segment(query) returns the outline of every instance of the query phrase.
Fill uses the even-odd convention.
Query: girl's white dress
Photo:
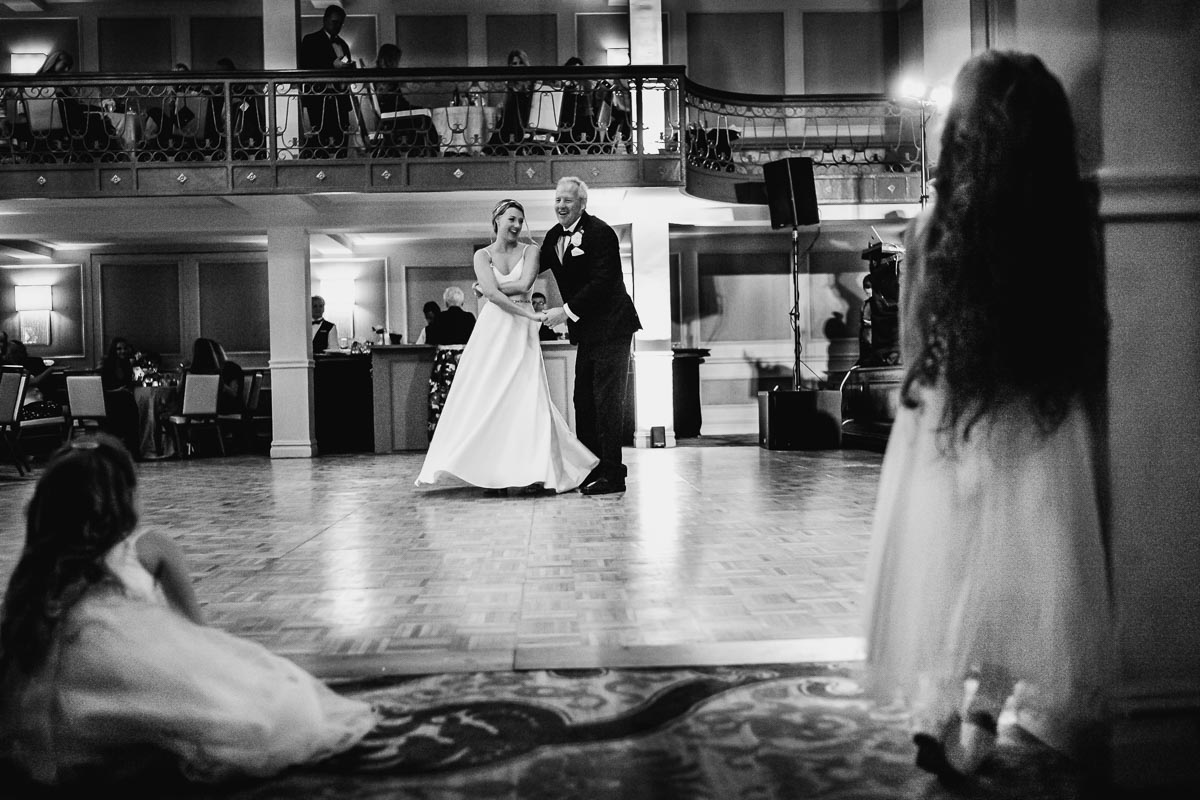
[[[573,435],[569,426],[552,402],[542,356],[537,321],[513,315],[487,302],[482,308],[472,334],[465,348],[416,484],[463,483],[485,488],[506,488],[542,483],[546,489],[564,492],[577,488],[600,460]],[[491,267],[500,286],[520,280],[525,254],[507,275]],[[517,302],[529,302],[528,294],[511,298]]]
[[[1028,408],[1008,407],[995,420],[976,423],[967,442],[956,441],[954,453],[943,452],[940,428],[944,397],[940,388],[922,390],[923,405],[919,409],[900,408],[889,439],[879,486],[867,583],[868,672],[871,683],[881,699],[901,698],[911,704],[916,728],[931,732],[962,707],[965,675],[975,670],[1009,677],[1010,707],[1019,723],[1051,744],[1069,751],[1074,736],[1101,715],[1101,692],[1109,683],[1109,603],[1095,473],[1093,433],[1081,402],[1074,403],[1060,427],[1043,439]]]
[[[177,759],[183,773],[192,780],[213,781],[240,776],[269,776],[293,765],[317,761],[353,747],[376,725],[376,714],[369,705],[339,696],[300,667],[257,644],[214,628],[194,624],[170,606],[155,581],[137,559],[135,534],[114,547],[104,559],[111,578],[92,586],[59,624],[47,659],[36,675],[4,690],[3,740],[10,757],[37,781],[48,784],[62,783],[86,768],[102,767],[104,774],[136,773],[140,764],[158,763],[164,752]]]

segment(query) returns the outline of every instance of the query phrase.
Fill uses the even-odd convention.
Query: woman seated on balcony
[[[382,81],[374,84],[373,89],[379,119],[376,130],[379,138],[374,150],[375,157],[426,156],[436,155],[438,151],[438,137],[427,109],[419,109],[411,104],[404,96],[402,83],[398,81]],[[399,69],[402,56],[402,49],[395,44],[385,43],[380,47],[375,64],[378,69]]]
[[[61,100],[63,121],[70,140],[69,144],[73,160],[90,161],[92,157],[119,150],[120,144],[112,124],[99,104],[98,90],[94,88],[84,90],[71,86],[62,86],[55,89],[56,96]],[[49,54],[36,74],[44,75],[61,74],[73,71],[75,62],[73,55],[66,51],[56,50]]]
[[[488,155],[504,155],[516,152],[525,139],[533,96],[533,83],[529,81],[508,81],[503,84],[504,100],[496,129],[489,140],[487,151]],[[507,64],[510,68],[530,67],[529,57],[523,50],[515,49],[508,53]]]
[[[560,130],[559,139],[562,152],[572,154],[590,153],[599,152],[597,144],[599,137],[595,119],[595,110],[596,92],[592,81],[587,80],[565,82],[563,88],[563,96],[559,126]],[[563,66],[568,67],[584,66],[584,62],[577,56],[573,56]]]

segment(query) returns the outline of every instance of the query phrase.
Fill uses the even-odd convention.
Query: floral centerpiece
[[[160,372],[159,357],[155,354],[138,351],[134,355],[132,363],[135,384],[147,386],[157,385],[162,381],[163,377]]]

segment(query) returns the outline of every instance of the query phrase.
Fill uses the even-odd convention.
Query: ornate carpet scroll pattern
[[[854,671],[837,665],[784,665],[780,666],[659,669],[615,669],[448,674],[415,678],[389,678],[338,685],[339,690],[378,705],[386,720],[362,746],[328,763],[293,771],[269,781],[220,789],[186,789],[171,796],[247,800],[274,798],[419,798],[463,800],[469,798],[712,799],[717,800],[781,798],[874,800],[878,798],[1084,798],[1081,779],[1064,760],[1034,743],[1010,743],[972,786],[951,794],[913,765],[913,749],[900,711],[877,708],[864,698]]]

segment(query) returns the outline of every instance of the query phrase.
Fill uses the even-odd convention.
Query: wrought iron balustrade
[[[771,97],[724,92],[685,81],[682,132],[690,192],[719,199],[748,182],[761,182],[763,163],[796,156],[812,158],[819,199],[825,202],[914,202],[919,199],[921,163],[923,158],[920,109],[904,106],[881,95],[796,95]]]
[[[560,174],[575,171],[599,184],[672,185],[682,184],[682,156],[669,127],[678,118],[682,67],[487,69],[224,72],[121,75],[53,74],[0,76],[0,172],[10,173],[0,192],[4,196],[322,191],[327,189],[392,191],[551,185]]]

